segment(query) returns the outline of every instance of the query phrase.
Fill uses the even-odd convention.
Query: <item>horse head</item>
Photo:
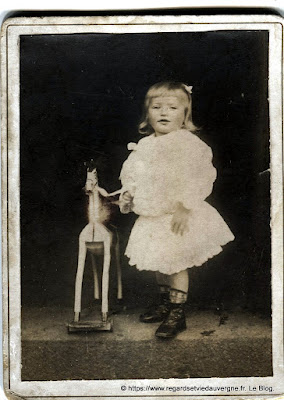
[[[87,167],[87,177],[85,186],[84,190],[88,193],[92,192],[97,185],[98,187],[98,183],[97,170],[95,166],[94,160],[89,161],[91,162],[86,162],[85,164]]]

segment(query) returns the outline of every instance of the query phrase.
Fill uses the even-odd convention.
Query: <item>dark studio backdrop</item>
[[[198,135],[212,147],[218,177],[208,201],[219,211],[237,238],[225,247],[223,252],[202,266],[190,270],[189,305],[204,308],[218,307],[247,309],[270,313],[270,275],[269,174],[265,170],[269,168],[269,149],[267,75],[268,33],[261,31],[215,31],[196,33],[112,34],[86,34],[22,36],[20,41],[21,183],[21,256],[22,305],[43,306],[73,306],[79,234],[87,222],[87,199],[82,189],[86,178],[84,162],[93,158],[97,166],[100,185],[110,192],[121,187],[118,178],[122,163],[128,157],[127,142],[139,140],[137,128],[140,119],[144,97],[149,86],[162,80],[178,80],[193,86],[193,117],[196,124],[202,128]],[[155,289],[154,275],[150,272],[139,272],[127,265],[127,259],[122,255],[123,282],[126,305],[136,307],[153,300]],[[111,220],[118,228],[123,253],[131,227],[135,219],[135,215],[120,215],[117,206],[110,206]],[[84,281],[84,305],[91,301],[92,289],[91,268],[87,268]],[[111,277],[111,299],[115,296],[115,278]]]

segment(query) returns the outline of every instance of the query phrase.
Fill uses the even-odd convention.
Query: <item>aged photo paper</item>
[[[2,231],[3,328],[4,386],[7,398],[40,399],[121,399],[144,398],[180,399],[215,398],[279,398],[284,394],[283,334],[283,18],[271,15],[161,15],[10,18],[3,23],[1,34]],[[157,306],[159,287],[161,303]]]

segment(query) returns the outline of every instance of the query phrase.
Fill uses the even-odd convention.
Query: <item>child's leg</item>
[[[171,338],[175,337],[178,333],[186,329],[186,324],[184,308],[184,304],[187,299],[189,280],[188,276],[188,272],[189,271],[185,270],[178,273],[169,276],[170,286],[171,284],[170,293],[170,311],[165,319],[156,332],[156,336],[162,338]]]
[[[156,271],[156,279],[159,289],[159,299],[158,304],[151,308],[146,312],[139,317],[141,322],[149,323],[160,322],[164,320],[167,315],[169,311],[169,303],[170,283],[169,276]]]
[[[179,272],[168,276],[168,280],[170,284],[171,289],[175,289],[186,293],[188,292],[189,280],[188,274],[188,270],[184,270]]]

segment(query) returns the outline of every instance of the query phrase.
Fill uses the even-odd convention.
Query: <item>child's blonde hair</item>
[[[143,112],[142,117],[142,121],[139,125],[139,133],[148,135],[154,132],[152,127],[148,121],[148,111],[150,104],[151,100],[156,97],[167,96],[171,95],[180,90],[185,94],[188,100],[188,104],[185,108],[185,116],[184,123],[183,127],[193,132],[197,130],[197,127],[193,124],[192,117],[192,107],[191,88],[181,82],[166,81],[157,83],[150,87],[145,97]]]

